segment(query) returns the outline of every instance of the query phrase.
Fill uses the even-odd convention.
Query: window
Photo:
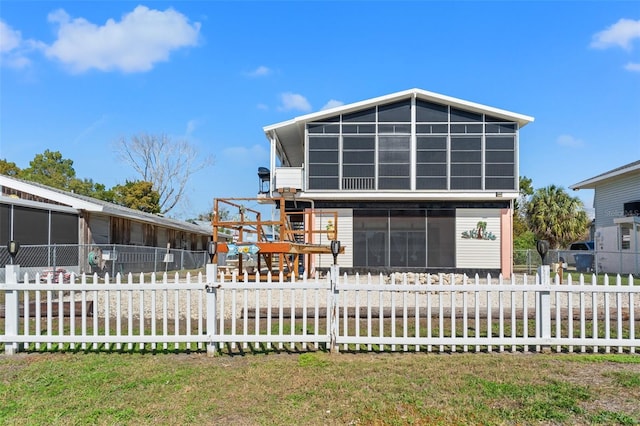
[[[379,152],[378,189],[382,190],[397,189],[411,189],[410,172],[410,136],[379,136]]]
[[[447,189],[447,136],[417,136],[416,171],[416,189],[428,189],[443,190]]]
[[[416,120],[418,123],[441,122],[445,122],[445,123],[449,121],[448,112],[448,106],[424,101],[420,100],[416,100]]]
[[[621,224],[620,227],[620,233],[621,237],[620,244],[620,249],[623,250],[630,250],[631,246],[631,232],[632,228],[631,224]]]
[[[342,180],[342,189],[349,190],[371,190],[375,189],[375,136],[344,136],[343,141]]]
[[[402,122],[407,123],[411,121],[411,104],[410,100],[406,100],[401,102],[378,106],[378,122]]]
[[[481,137],[451,137],[451,184],[450,189],[457,190],[478,190],[482,189],[482,141]]]
[[[309,189],[338,189],[339,167],[339,136],[309,136],[308,172],[309,180],[308,185]]]
[[[308,137],[306,163],[309,190],[373,191],[377,190],[468,191],[516,191],[518,184],[517,141],[518,123],[502,117],[419,99],[398,101],[320,120],[306,125]]]
[[[515,157],[515,136],[486,136],[485,149],[485,190],[515,190],[516,186]]]

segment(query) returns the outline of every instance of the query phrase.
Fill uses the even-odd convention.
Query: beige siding
[[[500,233],[501,228],[500,217],[500,209],[456,209],[456,256],[458,268],[489,269],[500,269],[501,265],[501,256]],[[495,239],[464,238],[462,234],[466,233],[471,234],[473,230],[476,230],[479,222],[486,222],[487,225],[485,234],[495,235]]]
[[[338,212],[338,229],[337,238],[345,248],[345,253],[338,256],[338,264],[343,267],[353,267],[353,213],[352,209],[328,209],[325,211]],[[326,255],[316,255],[315,267],[329,268],[333,262],[333,256],[328,254]],[[315,217],[314,229],[326,229],[327,221],[332,217],[323,215]],[[330,243],[325,234],[322,234],[320,240],[314,242],[329,246]]]

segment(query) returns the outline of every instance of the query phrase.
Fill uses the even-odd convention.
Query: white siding
[[[640,174],[629,176],[623,176],[617,179],[597,184],[594,195],[595,219],[595,227],[598,228],[613,226],[615,218],[623,217],[624,203],[634,201],[640,200]]]
[[[501,214],[500,209],[456,209],[456,256],[458,268],[489,269],[500,269],[501,265],[501,238],[500,234],[501,224]],[[475,230],[480,221],[486,222],[486,233],[491,233],[496,239],[463,238],[463,233]]]
[[[303,168],[277,168],[275,175],[275,189],[286,188],[302,189],[303,175]]]
[[[345,253],[338,256],[338,264],[342,267],[347,267],[349,268],[353,266],[353,209],[326,209],[327,212],[337,212],[338,216],[338,227],[337,240],[341,241],[341,246],[345,247]],[[329,254],[324,255],[316,255],[315,267],[329,268],[333,262],[333,257]],[[326,229],[327,222],[333,216],[316,216],[314,225],[314,229]],[[321,244],[329,245],[330,243],[325,234],[321,234],[321,238],[314,241]]]

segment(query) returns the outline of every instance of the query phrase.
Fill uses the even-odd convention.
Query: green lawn
[[[245,355],[208,357],[202,354],[73,353],[51,354],[20,354],[14,357],[0,356],[0,424],[221,424],[307,425],[550,424],[639,424],[640,417],[640,355],[453,354],[447,355],[406,353],[402,354],[363,354],[293,353],[285,351],[266,355]]]

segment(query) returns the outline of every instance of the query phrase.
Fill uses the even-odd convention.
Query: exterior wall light
[[[17,242],[13,240],[12,240],[7,243],[7,249],[9,254],[11,258],[11,264],[14,264],[14,261],[17,254],[20,248],[20,244]]]

